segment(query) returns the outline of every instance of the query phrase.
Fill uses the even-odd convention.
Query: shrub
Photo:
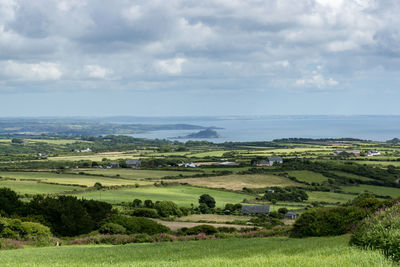
[[[7,238],[27,240],[36,240],[43,239],[51,237],[51,233],[49,228],[39,223],[31,222],[22,222],[18,219],[0,218],[0,237]]]
[[[217,233],[218,231],[214,226],[208,225],[200,225],[193,227],[185,229],[184,229],[183,233],[186,235],[197,235],[201,233],[206,233],[204,234],[211,235]]]
[[[170,231],[170,229],[165,226],[158,223],[152,220],[144,218],[136,217],[131,217],[119,215],[113,215],[109,220],[109,222],[121,225],[122,226],[126,229],[126,233],[129,234],[143,233],[150,234],[166,233]]]
[[[155,209],[147,208],[135,208],[131,213],[132,216],[140,217],[157,218],[159,217],[156,210]]]
[[[217,230],[221,233],[233,233],[237,231],[237,229],[233,227],[218,227]]]
[[[21,225],[24,231],[24,238],[29,240],[38,239],[42,239],[51,237],[51,233],[50,228],[39,223],[33,222],[22,222]]]
[[[182,213],[178,207],[174,202],[170,201],[158,201],[160,202],[156,202],[155,207],[159,215],[163,217],[176,216],[180,217],[181,215],[182,217]]]
[[[216,205],[215,199],[211,196],[207,194],[204,194],[200,196],[199,200],[199,204],[205,203],[203,204],[205,204],[210,208],[215,208],[215,203]]]
[[[100,227],[99,232],[103,234],[124,234],[126,231],[126,229],[122,226],[118,224],[114,223],[107,223]]]
[[[10,239],[0,239],[0,250],[15,249],[23,248],[23,246],[21,242],[16,240]]]
[[[331,208],[313,209],[302,214],[296,221],[291,232],[290,237],[297,237],[322,236],[330,236],[341,235],[347,233],[354,228],[356,224],[360,222],[368,213],[364,210],[352,206],[348,207],[339,207]]]
[[[350,244],[369,249],[377,249],[382,250],[385,255],[396,261],[400,261],[400,204],[399,204],[391,208],[379,212],[374,216],[365,219],[352,235],[350,242]]]

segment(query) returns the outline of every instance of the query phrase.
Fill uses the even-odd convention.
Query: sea
[[[216,130],[221,137],[208,139],[191,139],[194,140],[205,140],[217,143],[226,142],[269,141],[282,138],[357,138],[365,140],[384,141],[394,138],[400,138],[400,116],[382,116],[374,115],[352,116],[302,116],[297,115],[293,116],[227,116],[205,117],[135,117],[135,123],[152,124],[189,124],[198,125],[206,127],[218,127]],[[179,136],[185,136],[191,133],[198,132],[197,130],[165,130],[136,134],[130,136],[145,138],[178,140],[184,142],[190,139],[174,139]]]

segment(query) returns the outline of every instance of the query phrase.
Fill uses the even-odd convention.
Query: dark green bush
[[[377,249],[382,250],[385,255],[391,258],[395,261],[400,261],[400,204],[399,204],[391,208],[379,212],[374,216],[365,219],[352,235],[350,242],[350,244],[369,249]]]
[[[161,217],[178,216],[178,217],[182,216],[182,212],[181,211],[175,203],[171,201],[158,201],[157,203],[156,201],[155,207],[158,213]]]
[[[119,215],[114,215],[107,221],[109,222],[121,225],[122,226],[126,229],[126,233],[129,234],[144,233],[152,235],[152,234],[165,233],[169,232],[170,230],[169,228],[158,223],[152,220],[145,218],[135,217],[131,217]]]
[[[204,234],[211,235],[217,233],[218,231],[214,226],[208,225],[199,225],[194,227],[183,229],[183,234],[188,235],[197,235],[201,233],[206,233]]]
[[[322,236],[330,236],[341,235],[347,233],[351,230],[367,215],[367,211],[361,209],[357,207],[349,206],[351,207],[339,207],[331,208],[313,209],[302,214],[296,221],[290,234],[290,237],[297,237]]]
[[[157,211],[155,209],[147,208],[135,208],[131,213],[132,216],[140,217],[157,218],[159,217]]]
[[[118,224],[112,223],[106,223],[100,227],[99,232],[103,234],[122,234],[126,233],[126,229],[122,226]]]

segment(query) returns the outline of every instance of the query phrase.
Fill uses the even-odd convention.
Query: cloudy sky
[[[0,116],[79,115],[103,116],[118,115],[229,115],[310,114],[400,114],[400,2],[396,0],[231,0],[147,0],[139,1],[117,0],[110,1],[74,0],[0,0]]]

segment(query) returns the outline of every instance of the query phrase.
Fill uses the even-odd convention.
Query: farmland
[[[375,194],[381,196],[388,196],[396,198],[396,197],[400,197],[400,188],[393,188],[380,186],[368,185],[360,185],[358,186],[349,186],[343,187],[343,191],[345,192],[356,193],[361,193],[365,191],[367,191]]]
[[[231,190],[241,190],[245,187],[250,188],[262,188],[274,186],[303,186],[286,178],[270,174],[272,175],[231,175],[211,177],[197,178],[190,178],[174,180],[170,180],[182,183],[187,183],[191,185],[212,188],[223,188]]]
[[[158,201],[167,200],[175,202],[178,206],[189,207],[193,204],[195,205],[198,203],[199,195],[206,194],[212,195],[215,199],[218,207],[222,207],[227,203],[236,203],[241,202],[245,199],[251,199],[255,197],[249,195],[217,190],[193,187],[185,186],[176,186],[160,187],[148,186],[150,187],[128,188],[124,188],[116,190],[112,190],[78,193],[75,195],[81,198],[99,200],[105,201],[111,203],[131,202],[135,199],[139,199],[143,201],[149,199],[153,201]]]
[[[131,244],[123,246],[111,246],[96,240],[100,245],[70,246],[70,240],[87,240],[101,238],[100,228],[107,224],[106,218],[97,225],[97,217],[87,231],[77,232],[71,237],[55,236],[67,245],[60,248],[27,248],[32,245],[23,243],[25,250],[1,252],[3,266],[20,265],[19,257],[26,259],[26,266],[66,265],[71,266],[90,266],[98,262],[105,266],[144,266],[224,266],[228,265],[277,266],[299,264],[306,266],[327,265],[332,261],[337,266],[363,266],[365,262],[380,264],[391,264],[378,252],[362,251],[347,245],[349,237],[311,238],[302,240],[287,238],[288,232],[295,224],[295,220],[285,217],[286,212],[291,211],[298,215],[324,207],[342,207],[365,191],[373,192],[381,200],[384,196],[400,197],[400,189],[395,184],[400,175],[398,167],[364,164],[370,162],[383,163],[395,157],[398,150],[382,146],[385,155],[367,161],[362,157],[335,158],[332,153],[338,149],[351,149],[356,145],[351,143],[333,145],[313,144],[289,144],[279,143],[279,147],[255,147],[231,144],[229,148],[209,143],[187,146],[183,144],[166,144],[161,141],[148,145],[125,142],[128,137],[114,137],[114,144],[99,137],[96,141],[60,139],[28,139],[24,145],[16,145],[9,139],[0,139],[0,186],[13,190],[19,195],[22,205],[33,202],[31,209],[43,205],[55,205],[49,216],[60,210],[66,212],[63,217],[75,212],[69,209],[72,202],[85,203],[84,208],[102,207],[116,213],[123,218],[147,219],[168,231],[159,235],[138,232],[140,242],[153,242],[162,238],[183,239],[189,238],[188,229],[206,226],[221,230],[210,240],[147,244]],[[265,215],[244,215],[242,209],[246,210],[249,205],[269,206],[269,213]],[[256,167],[255,161],[272,156],[283,158],[283,163]],[[131,159],[140,159],[142,165],[137,169],[130,169],[125,160]],[[279,237],[265,239],[253,238],[267,230]],[[50,151],[47,158],[41,158],[33,153],[43,148]],[[200,200],[202,195],[210,198],[216,203],[209,206]],[[110,236],[115,242],[120,238],[138,238],[130,235]],[[74,151],[90,146],[94,151],[86,153]],[[360,142],[357,146],[372,149],[373,145]],[[68,221],[72,223],[80,219],[82,211]],[[71,255],[79,255],[79,261],[70,262]],[[192,163],[196,166],[184,168],[183,163]],[[88,216],[101,216],[96,212],[87,212]],[[54,203],[65,200],[71,203],[66,205]],[[248,237],[254,235],[251,239],[235,238],[242,235]],[[116,224],[126,231],[121,220]],[[10,148],[22,153],[12,154]],[[184,247],[185,253],[175,253]],[[80,227],[79,222],[71,231]],[[118,144],[120,138],[124,144]],[[21,213],[30,209],[24,208]]]
[[[19,180],[34,180],[38,182],[43,182],[60,184],[67,185],[74,184],[72,185],[93,186],[96,182],[100,182],[103,185],[107,186],[122,185],[130,185],[141,184],[139,185],[152,184],[149,182],[139,180],[123,179],[115,177],[98,177],[89,175],[85,175],[62,173],[59,174],[54,172],[0,172],[0,176],[6,178],[13,178]]]
[[[323,182],[328,180],[329,179],[321,174],[310,171],[291,171],[287,173],[291,176],[293,176],[298,179],[297,180],[308,183],[323,183]]]
[[[359,266],[392,266],[392,263],[377,251],[363,251],[347,245],[348,237],[341,237],[295,239],[279,238],[261,239],[263,238],[243,239],[211,240],[169,243],[145,244],[136,244],[120,246],[99,245],[95,246],[72,246],[29,249],[0,252],[3,266],[126,266],[264,266],[344,266],[348,267]]]

